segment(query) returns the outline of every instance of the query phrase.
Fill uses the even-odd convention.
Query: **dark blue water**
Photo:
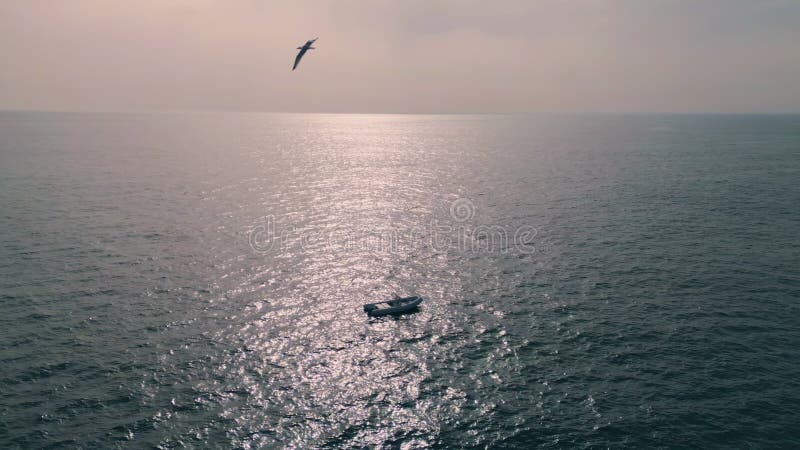
[[[53,114],[4,112],[0,120],[0,447],[393,447],[505,448],[681,447],[800,447],[800,116],[404,116],[224,114]],[[426,296],[420,312],[398,318],[368,319],[360,306],[396,293]]]

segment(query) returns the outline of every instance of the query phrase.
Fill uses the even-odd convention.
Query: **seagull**
[[[315,38],[308,41],[301,47],[296,47],[301,51],[297,55],[294,62],[293,69],[294,71],[307,50],[312,49],[316,49],[311,45],[319,38]]]

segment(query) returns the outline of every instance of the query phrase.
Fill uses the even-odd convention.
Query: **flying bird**
[[[312,49],[316,49],[311,45],[319,38],[315,38],[308,41],[301,47],[297,47],[300,51],[296,56],[292,70],[295,70],[307,50]]]

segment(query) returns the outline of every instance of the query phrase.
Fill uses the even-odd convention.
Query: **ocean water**
[[[601,447],[800,448],[800,116],[680,116],[149,114],[81,114],[2,112],[0,116],[0,448],[362,448],[597,448]],[[417,314],[370,320],[361,304],[388,298],[395,292],[426,297]]]

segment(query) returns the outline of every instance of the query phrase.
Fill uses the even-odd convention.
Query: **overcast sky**
[[[150,0],[0,0],[0,109],[77,110],[196,110],[343,112],[800,112],[800,0],[568,0],[468,1],[401,0],[391,1]],[[290,70],[299,45],[318,35],[319,40],[294,73]]]

